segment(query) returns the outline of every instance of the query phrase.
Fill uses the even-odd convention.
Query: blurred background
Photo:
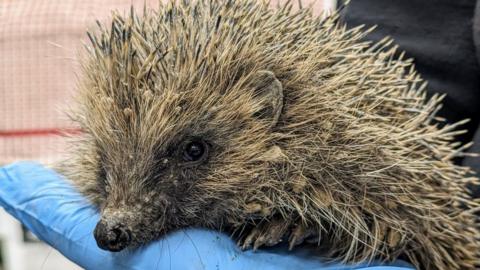
[[[75,132],[76,127],[72,125],[62,111],[71,105],[71,98],[76,86],[76,73],[79,67],[77,57],[86,39],[86,29],[94,28],[95,20],[107,21],[112,9],[125,13],[131,5],[142,9],[145,2],[149,7],[155,7],[159,0],[0,0],[0,166],[20,160],[33,160],[48,165],[59,159],[65,146],[65,139],[58,135],[63,132]],[[80,269],[55,250],[38,241],[17,222],[0,209],[0,270],[61,269]],[[332,9],[335,5],[335,0],[318,0],[314,3],[315,11],[319,13],[325,9]],[[313,2],[304,0],[304,3]]]

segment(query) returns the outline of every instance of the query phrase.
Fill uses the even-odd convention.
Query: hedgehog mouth
[[[98,239],[94,231],[94,237],[96,241],[99,248],[105,250],[112,252],[119,252],[125,250],[134,250],[150,243],[154,241],[161,240],[168,236],[169,233],[176,231],[177,230],[168,231],[163,229],[158,231],[152,232],[146,232],[130,230],[130,235],[123,235],[117,230],[109,233],[103,238],[107,238],[106,240],[102,239]]]

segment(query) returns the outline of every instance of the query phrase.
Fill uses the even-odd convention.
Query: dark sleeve
[[[473,23],[474,42],[476,49],[476,53],[478,61],[480,62],[480,0],[477,1]],[[469,166],[476,171],[477,174],[480,178],[480,157],[466,157],[463,162],[464,165]],[[475,133],[473,140],[474,144],[470,151],[471,153],[475,153],[480,154],[480,124]],[[477,186],[472,188],[477,197],[480,197],[480,186]]]
[[[476,40],[480,41],[480,30],[475,27],[473,22],[475,11],[476,0],[378,0],[353,0],[345,9],[342,17],[348,26],[354,26],[362,24],[369,26],[377,25],[377,29],[367,38],[376,41],[386,36],[391,36],[400,47],[409,57],[413,57],[417,69],[424,79],[429,80],[428,93],[447,93],[440,115],[447,118],[449,122],[455,122],[467,118],[472,119],[466,126],[468,133],[458,138],[465,143],[471,141],[478,128],[480,117],[480,71],[477,57]],[[480,171],[480,161],[468,159],[469,165],[474,167]],[[480,133],[476,138],[478,148],[480,143]]]

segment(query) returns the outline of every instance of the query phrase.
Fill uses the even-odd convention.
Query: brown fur
[[[133,234],[134,246],[157,238],[169,231],[188,226],[203,226],[216,229],[235,228],[244,246],[273,245],[289,233],[291,247],[302,242],[303,237],[310,236],[321,246],[328,247],[327,257],[352,262],[378,258],[390,261],[402,256],[421,269],[474,269],[479,262],[479,232],[473,212],[476,206],[464,184],[478,180],[469,176],[470,168],[453,165],[452,159],[461,155],[466,147],[455,142],[456,128],[462,123],[439,125],[435,114],[440,107],[441,96],[426,97],[424,81],[415,72],[410,60],[394,57],[395,49],[388,38],[377,44],[361,41],[368,31],[360,27],[348,30],[337,22],[336,14],[325,19],[313,16],[310,8],[292,11],[290,4],[269,10],[268,4],[252,1],[205,1],[161,5],[158,11],[145,10],[143,15],[130,14],[126,18],[114,13],[110,29],[102,26],[91,37],[92,43],[85,58],[78,99],[79,107],[72,115],[86,133],[74,142],[72,156],[65,168],[79,189],[99,207],[105,221],[114,217],[128,225]],[[200,163],[187,164],[181,159],[184,143],[191,140],[203,140],[209,145],[208,158]]]

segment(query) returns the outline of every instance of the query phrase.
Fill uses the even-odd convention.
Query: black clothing
[[[400,47],[400,51],[405,51],[407,56],[413,57],[416,68],[423,78],[429,82],[427,93],[448,93],[439,115],[445,117],[450,122],[455,122],[467,118],[472,119],[464,128],[468,129],[468,133],[457,138],[465,143],[475,139],[475,145],[468,151],[480,153],[480,131],[479,127],[480,115],[480,4],[476,7],[476,0],[353,0],[342,13],[342,17],[348,26],[356,26],[362,24],[369,26],[377,25],[377,29],[367,38],[376,41],[390,35]],[[480,176],[480,158],[467,158],[456,160],[474,168]]]

